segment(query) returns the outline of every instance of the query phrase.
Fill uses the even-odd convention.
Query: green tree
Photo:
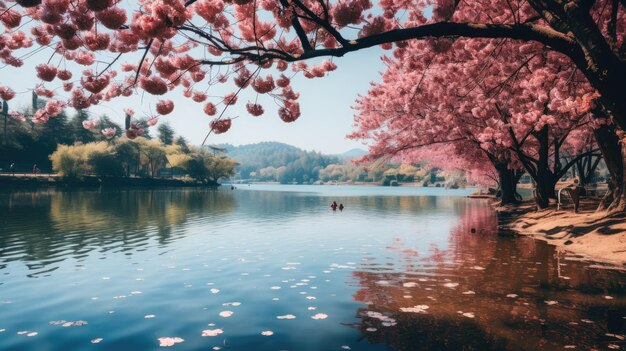
[[[175,133],[171,126],[167,123],[161,123],[157,129],[159,134],[158,135],[160,141],[165,145],[172,145],[174,140]]]
[[[71,138],[73,142],[89,143],[97,140],[96,136],[98,136],[93,132],[83,127],[83,122],[89,120],[89,115],[87,111],[83,110],[77,110],[76,114],[72,118],[68,123],[69,131],[71,134]]]
[[[190,151],[190,149],[187,140],[182,136],[180,136],[176,139],[175,144],[179,146],[180,146],[182,152],[185,153],[189,153]]]

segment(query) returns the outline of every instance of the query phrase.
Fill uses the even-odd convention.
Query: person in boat
[[[339,204],[339,209],[341,212],[344,208],[344,205],[342,204],[343,203]]]
[[[338,206],[336,202],[337,201],[333,201],[331,205],[330,206],[334,212],[336,210]]]

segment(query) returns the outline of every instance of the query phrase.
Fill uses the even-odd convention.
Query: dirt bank
[[[581,210],[575,214],[571,206],[557,210],[555,206],[545,210],[537,211],[533,203],[527,202],[518,207],[497,207],[496,209],[505,220],[504,226],[509,228],[517,234],[526,235],[546,241],[560,249],[574,253],[590,260],[604,262],[626,267],[626,216],[595,211],[598,204],[598,199],[583,199],[581,203]]]

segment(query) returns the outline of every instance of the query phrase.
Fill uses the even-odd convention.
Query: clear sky
[[[245,103],[249,100],[254,100],[257,94],[249,88],[240,93],[239,102],[227,110],[225,117],[239,117],[234,120],[231,130],[221,135],[211,134],[207,144],[229,143],[237,145],[268,141],[279,141],[305,149],[320,151],[324,153],[340,153],[356,147],[366,149],[360,142],[345,139],[345,135],[351,132],[354,112],[351,108],[358,94],[365,94],[369,87],[369,82],[379,80],[379,72],[385,69],[379,57],[384,51],[374,48],[349,54],[345,57],[332,59],[338,64],[338,69],[324,78],[308,79],[299,74],[292,81],[293,90],[302,93],[299,100],[302,114],[297,121],[288,124],[280,120],[276,112],[278,107],[270,96],[259,95],[259,99],[266,111],[261,117],[250,116],[245,109]],[[155,112],[154,105],[159,98],[165,98],[173,100],[175,104],[174,112],[168,116],[162,117],[160,121],[169,121],[176,133],[185,137],[193,144],[200,144],[209,130],[208,124],[211,119],[202,112],[203,105],[183,97],[179,87],[163,97],[155,97],[146,93],[142,93],[91,107],[89,111],[94,115],[107,114],[116,122],[123,124],[123,108],[132,106],[137,112],[136,116],[140,117]],[[35,75],[34,66],[49,59],[52,50],[25,59],[25,65],[19,69],[8,67],[0,68],[0,84],[11,86],[18,94],[11,102],[11,110],[30,105],[30,92],[39,81]],[[210,87],[207,91],[210,96],[222,96],[234,90],[232,85]],[[79,77],[79,71],[75,69],[77,64],[71,62],[75,79]],[[139,60],[129,57],[126,61],[134,63]],[[55,80],[49,87],[55,87],[60,84]],[[50,63],[60,62],[56,56]],[[220,98],[215,98],[211,100],[215,102]]]

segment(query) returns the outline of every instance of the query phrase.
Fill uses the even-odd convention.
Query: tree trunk
[[[498,173],[501,196],[501,200],[500,205],[516,204],[520,203],[519,202],[516,197],[517,191],[516,189],[519,178],[516,173],[516,170],[512,170],[508,168],[506,164],[499,164],[495,166]]]
[[[535,136],[539,144],[537,168],[537,173],[535,178],[536,186],[533,194],[537,205],[539,209],[546,209],[549,205],[549,199],[554,197],[554,188],[556,183],[550,173],[549,164],[549,151],[550,147],[549,140],[549,130],[546,124]]]
[[[548,207],[550,198],[555,198],[555,187],[558,180],[548,174],[540,170],[538,173],[538,176],[536,180],[536,187],[533,194],[537,205],[539,209],[544,209]]]
[[[616,133],[616,127],[613,125],[604,125],[594,131],[595,137],[610,175],[610,178],[606,180],[609,188],[597,210],[626,211],[626,192],[624,180],[624,171],[625,173],[624,160],[625,150]]]

